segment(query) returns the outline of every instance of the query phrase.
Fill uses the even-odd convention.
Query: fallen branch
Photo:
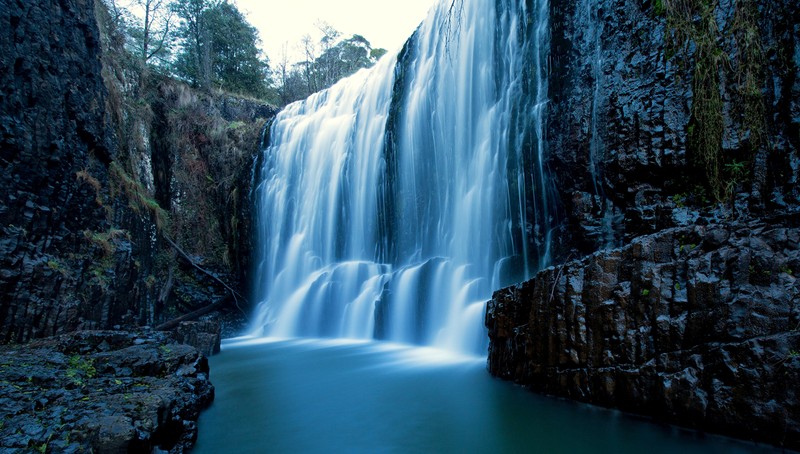
[[[160,331],[165,331],[170,330],[178,326],[181,322],[194,320],[222,306],[225,300],[220,300],[216,302],[192,312],[168,321],[155,327],[155,330]]]
[[[173,241],[164,234],[163,238],[186,260],[195,268],[210,277],[214,280],[219,283],[229,291],[235,300],[237,308],[241,309],[239,306],[237,297],[240,298],[247,303],[247,299],[219,278],[209,271],[201,267],[185,252]]]

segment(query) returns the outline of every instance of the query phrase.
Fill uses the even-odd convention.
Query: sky
[[[357,33],[368,40],[374,48],[384,48],[391,52],[398,50],[426,16],[429,9],[435,4],[435,0],[240,0],[235,0],[236,6],[245,14],[248,21],[259,30],[263,49],[273,64],[281,59],[283,46],[285,42],[291,60],[299,60],[298,44],[305,34],[309,34],[317,41],[320,36],[315,24],[320,21],[326,22],[342,33],[345,38]]]

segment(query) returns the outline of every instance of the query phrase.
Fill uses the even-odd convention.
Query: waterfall
[[[484,307],[493,290],[528,277],[549,260],[551,194],[544,164],[544,126],[546,106],[547,2],[543,0],[446,0],[433,7],[428,16],[397,56],[383,58],[375,67],[360,72],[303,101],[287,106],[274,120],[257,170],[256,209],[258,213],[256,291],[259,302],[253,327],[255,335],[372,338],[435,346],[469,353],[484,353],[488,344],[483,327]]]

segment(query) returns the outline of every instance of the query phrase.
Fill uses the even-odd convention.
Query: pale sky
[[[283,44],[287,42],[287,49],[290,55],[299,55],[297,47],[303,36],[308,33],[317,41],[320,35],[315,25],[318,21],[327,22],[346,37],[356,34],[362,35],[370,42],[373,48],[385,48],[391,53],[399,49],[420,23],[437,0],[239,0],[235,0],[236,5],[246,16],[249,22],[259,30],[263,49],[273,65],[280,60]]]

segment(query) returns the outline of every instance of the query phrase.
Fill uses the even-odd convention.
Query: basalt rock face
[[[0,0],[0,92],[0,294],[0,343],[18,343],[81,329],[108,329],[118,326],[151,326],[232,296],[217,278],[244,293],[249,255],[249,192],[252,164],[265,118],[275,114],[274,107],[220,93],[202,93],[174,80],[151,73],[124,51],[124,36],[117,31],[102,2],[89,0],[40,1],[32,2]],[[190,258],[179,255],[164,237],[177,243]],[[189,260],[214,276],[200,271]]]
[[[18,342],[59,332],[63,327],[75,327],[85,318],[108,318],[111,301],[98,299],[92,304],[82,304],[81,297],[98,296],[90,284],[93,244],[84,236],[83,231],[102,231],[108,228],[104,211],[95,201],[97,195],[92,186],[80,178],[81,171],[94,169],[102,180],[104,166],[110,161],[111,143],[104,126],[105,87],[101,75],[100,38],[94,22],[93,2],[83,0],[28,2],[1,0],[0,5],[0,54],[3,64],[0,73],[0,193],[0,292],[3,296],[0,306],[0,342]],[[117,283],[123,287],[131,276],[125,266],[130,250],[120,249],[108,273],[120,272]]]
[[[637,238],[629,245],[545,269],[531,281],[497,291],[488,305],[486,321],[490,336],[489,369],[492,374],[547,393],[631,411],[686,426],[770,442],[797,450],[800,446],[800,353],[800,252],[800,229],[758,224],[729,223],[669,229],[653,235]]]
[[[594,1],[586,0],[551,1],[552,57],[549,92],[551,100],[548,127],[548,150],[552,175],[563,205],[563,229],[560,241],[563,257],[571,249],[586,253],[621,242],[631,218],[645,200],[667,200],[672,181],[686,166],[686,144],[685,129],[689,122],[691,87],[689,83],[675,84],[676,80],[690,81],[689,71],[665,60],[665,24],[654,15],[647,3],[621,0]],[[639,230],[662,228],[666,221],[659,218],[659,213],[652,212],[638,223]]]
[[[800,12],[793,1],[777,0],[698,2],[692,1],[550,0],[551,45],[546,165],[561,203],[556,213],[552,265],[525,283],[497,291],[486,308],[490,342],[488,363],[492,374],[543,392],[657,417],[664,421],[800,448],[800,416],[796,386],[800,364],[800,293],[797,274],[800,197]],[[710,137],[714,156],[704,156],[702,139]],[[715,196],[712,167],[720,180]],[[709,66],[708,54],[720,57]]]
[[[685,205],[705,205],[714,201],[708,166],[697,143],[705,132],[718,143],[714,165],[724,188],[721,195],[724,202],[735,203],[740,215],[800,211],[800,194],[797,183],[800,176],[800,100],[800,46],[799,13],[794,2],[783,0],[717,1],[705,18],[716,25],[712,31],[697,28],[704,10],[695,1],[554,0],[550,3],[552,33],[548,122],[548,163],[561,203],[557,250],[560,259],[626,243],[636,236],[690,223],[694,217],[679,210]],[[714,62],[713,78],[706,79],[698,42],[709,42],[721,60]],[[705,123],[706,109],[713,112],[721,123],[716,130]],[[711,108],[701,102],[708,92],[717,93],[719,102]],[[702,84],[713,84],[706,93]]]

